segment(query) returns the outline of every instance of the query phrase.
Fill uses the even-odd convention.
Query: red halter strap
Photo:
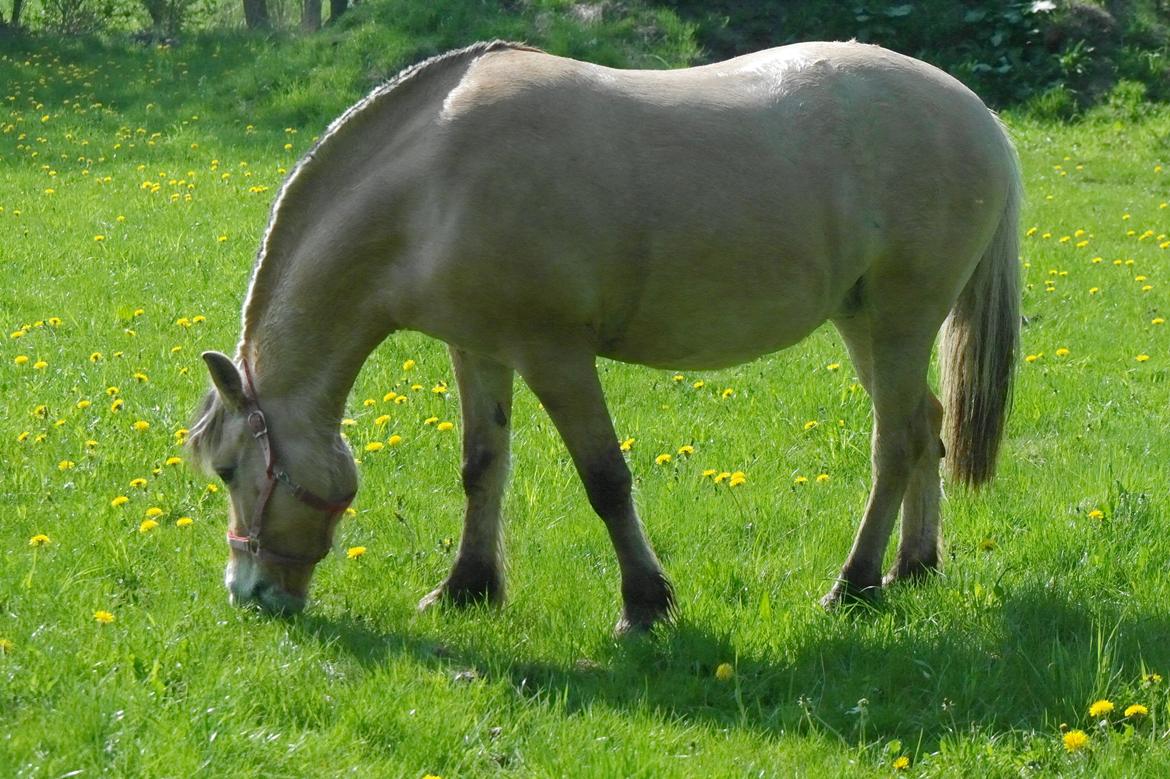
[[[237,535],[228,530],[226,539],[231,548],[246,552],[261,560],[285,565],[313,565],[328,555],[330,532],[340,516],[352,501],[354,493],[338,501],[326,499],[299,485],[277,464],[265,416],[258,404],[248,362],[244,359],[243,368],[245,383],[245,411],[248,428],[264,453],[266,472],[266,484],[257,502],[245,535]],[[284,485],[297,500],[315,509],[329,513],[323,528],[321,552],[313,556],[299,556],[276,552],[261,545],[263,522],[267,507],[278,483]]]

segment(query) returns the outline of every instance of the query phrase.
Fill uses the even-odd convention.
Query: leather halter
[[[249,430],[264,454],[266,470],[266,484],[256,505],[245,535],[239,535],[227,530],[227,542],[231,548],[248,553],[259,560],[288,565],[313,565],[328,555],[330,531],[353,499],[354,493],[338,501],[326,499],[296,483],[285,470],[277,465],[265,415],[258,405],[248,362],[243,360],[243,371],[246,384],[243,409]],[[264,515],[278,483],[283,484],[299,502],[321,511],[328,512],[328,517],[322,528],[322,544],[320,553],[312,556],[293,555],[276,552],[261,545]]]

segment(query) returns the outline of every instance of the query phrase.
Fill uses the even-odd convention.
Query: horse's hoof
[[[671,583],[659,572],[652,577],[636,590],[627,591],[623,588],[623,612],[614,629],[614,636],[620,637],[645,634],[651,631],[656,625],[670,622],[673,616],[675,600]]]
[[[880,595],[881,587],[877,584],[863,586],[853,583],[846,579],[838,579],[828,593],[820,599],[820,604],[827,612],[850,605],[874,603]]]
[[[669,623],[671,619],[669,611],[653,614],[644,612],[632,613],[626,609],[612,630],[615,637],[620,639],[648,635],[657,625]]]
[[[502,581],[495,577],[470,579],[453,575],[419,601],[418,610],[424,611],[440,603],[461,607],[482,604],[497,606],[502,605],[504,598],[504,589]]]

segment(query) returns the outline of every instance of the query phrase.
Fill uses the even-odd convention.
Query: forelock
[[[211,474],[213,465],[210,461],[211,455],[218,447],[222,440],[224,428],[225,408],[216,390],[212,389],[206,395],[190,426],[190,431],[186,444],[190,462],[198,470],[206,474]]]

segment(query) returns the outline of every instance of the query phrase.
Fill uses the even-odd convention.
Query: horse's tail
[[[1010,405],[1014,365],[1018,350],[1020,326],[1020,288],[1018,219],[1023,194],[1018,161],[1005,132],[1004,138],[1013,166],[1012,183],[997,230],[944,324],[940,351],[945,415],[943,430],[946,470],[952,480],[976,489],[994,476],[996,459]]]

